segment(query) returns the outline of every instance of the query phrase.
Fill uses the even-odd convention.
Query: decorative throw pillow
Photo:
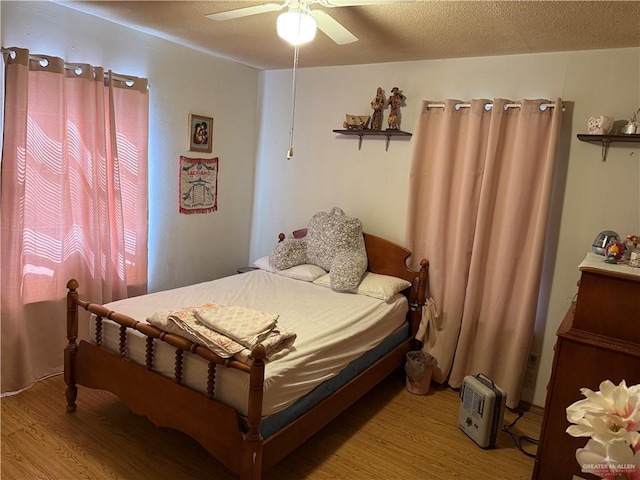
[[[269,262],[272,268],[279,270],[284,270],[300,264],[313,263],[307,261],[307,242],[303,239],[286,239],[276,245],[273,249],[269,256]]]
[[[319,212],[313,216],[308,226],[306,239],[307,247],[307,263],[315,264],[330,272],[331,288],[337,291],[345,291],[355,289],[360,282],[362,276],[366,270],[368,263],[361,222],[358,218],[347,216],[340,208],[334,207],[329,213]]]
[[[308,226],[306,238],[298,239],[287,239],[277,244],[269,255],[269,263],[274,269],[283,270],[302,264],[314,264],[330,272],[331,288],[337,291],[346,291],[356,289],[368,264],[367,253],[361,223],[359,219],[347,216],[341,209],[334,207],[329,213],[319,212],[313,216]]]

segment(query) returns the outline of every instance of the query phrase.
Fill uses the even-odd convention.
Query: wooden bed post
[[[67,283],[68,292],[67,295],[67,335],[68,343],[64,352],[64,380],[67,385],[66,394],[67,406],[66,408],[67,412],[74,412],[76,408],[77,389],[76,382],[76,357],[78,346],[76,342],[78,335],[78,307],[76,302],[78,298],[77,290],[79,286],[78,280],[72,279]]]
[[[248,431],[244,439],[242,456],[241,477],[242,480],[260,480],[262,471],[262,456],[263,450],[262,439],[259,432],[262,413],[264,378],[265,367],[264,362],[266,355],[266,350],[263,345],[259,344],[252,350],[252,354],[253,361],[250,373],[248,407],[247,419]]]
[[[428,273],[429,263],[427,259],[422,259],[420,263],[419,281],[418,288],[418,300],[421,306],[424,306],[430,295],[428,281]]]
[[[415,293],[416,291],[416,297],[413,304],[411,314],[410,316],[411,320],[410,324],[411,334],[413,337],[417,333],[422,317],[422,311],[425,306],[430,295],[428,281],[428,273],[429,263],[426,259],[422,259],[420,263],[420,270],[418,274],[418,278],[417,289],[414,282]]]

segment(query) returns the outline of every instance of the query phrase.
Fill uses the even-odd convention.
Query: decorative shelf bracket
[[[609,134],[605,135],[589,134],[577,134],[577,138],[582,141],[592,143],[601,143],[602,148],[601,158],[603,162],[606,162],[608,153],[609,147],[612,142],[631,143],[640,143],[640,134]]]
[[[413,134],[399,130],[350,130],[334,129],[333,132],[338,133],[342,135],[353,136],[359,136],[358,149],[359,151],[361,148],[363,137],[368,136],[386,136],[385,151],[388,151],[390,141],[391,137],[411,137]]]
[[[609,146],[611,141],[608,139],[602,139],[602,143],[601,160],[604,162],[606,162]]]

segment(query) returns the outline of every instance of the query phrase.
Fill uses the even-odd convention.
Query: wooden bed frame
[[[422,259],[420,271],[416,272],[405,266],[411,251],[385,239],[365,233],[365,243],[371,272],[404,278],[413,283],[404,293],[409,298],[410,310],[407,316],[410,323],[411,336],[391,351],[309,411],[263,440],[258,430],[261,422],[265,351],[261,344],[252,350],[253,365],[221,358],[206,348],[177,335],[171,334],[122,314],[111,311],[100,305],[78,299],[78,281],[71,279],[67,285],[67,345],[64,352],[64,379],[66,383],[67,412],[76,411],[77,385],[110,391],[121,399],[134,413],[145,416],[157,426],[174,428],[194,438],[214,457],[243,480],[259,480],[263,472],[278,462],[354,403],[373,387],[404,363],[406,353],[417,346],[414,337],[420,321],[422,308],[428,297],[428,262]],[[216,370],[217,366],[240,369],[249,375],[247,428],[243,429],[238,411],[214,399]],[[209,361],[206,395],[182,385],[182,364],[184,351],[191,352]],[[153,371],[153,354],[154,338],[165,342],[176,348],[175,378],[171,379]],[[129,327],[147,335],[146,365],[140,365],[127,358],[126,332]],[[107,318],[120,325],[120,354],[102,348],[102,318]],[[78,341],[78,306],[96,315],[95,342]],[[296,237],[304,236],[305,230],[293,232]]]

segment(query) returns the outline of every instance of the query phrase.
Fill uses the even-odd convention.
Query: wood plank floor
[[[456,427],[459,402],[456,391],[435,385],[426,396],[412,395],[404,389],[404,374],[399,370],[379,385],[368,395],[264,475],[264,480],[409,479],[449,480],[457,479],[492,480],[530,479],[534,460],[520,452],[507,434],[501,431],[497,449],[481,450]],[[79,387],[78,410],[72,414],[65,413],[64,381],[61,375],[40,382],[27,391],[1,400],[1,456],[0,477],[4,480],[50,479],[55,480],[97,479],[157,480],[199,479],[230,480],[236,479],[211,457],[193,440],[176,431],[157,428],[144,418],[134,415],[112,394]],[[516,433],[538,439],[542,417],[538,413],[527,412],[512,429]],[[510,423],[517,416],[507,410],[504,423]],[[525,444],[528,450],[535,454],[535,445]]]

